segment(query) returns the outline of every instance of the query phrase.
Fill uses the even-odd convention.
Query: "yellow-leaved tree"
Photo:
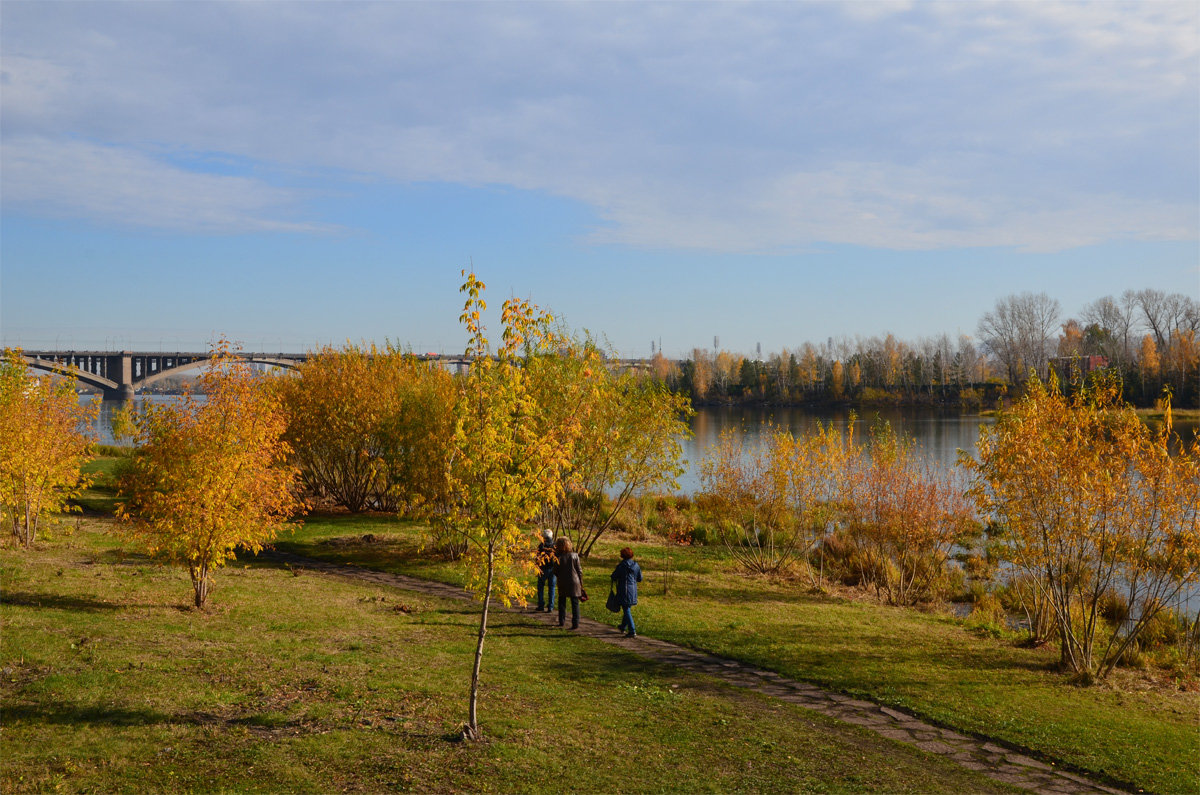
[[[773,429],[756,444],[746,446],[744,434],[728,431],[722,433],[718,444],[711,449],[701,467],[702,493],[718,522],[717,530],[728,551],[747,571],[772,574],[784,569],[820,544],[843,511],[844,485],[853,450],[853,417],[844,436],[832,424],[818,426],[814,433],[798,438],[786,430]]]
[[[287,461],[289,450],[281,438],[287,423],[278,394],[223,339],[214,345],[213,357],[199,380],[204,400],[187,395],[179,404],[147,405],[134,420],[140,445],[121,480],[118,517],[130,523],[130,531],[153,554],[188,567],[197,608],[206,607],[214,572],[241,548],[256,553],[277,536],[289,517],[301,507],[297,499],[298,473]]]
[[[439,509],[446,503],[446,459],[456,396],[452,377],[447,372],[391,346],[326,347],[310,354],[293,377],[279,379],[277,384],[290,420],[285,437],[292,449],[306,489],[314,500],[340,505],[353,512],[376,510],[418,513],[427,508]]]
[[[450,481],[455,501],[453,511],[444,518],[465,542],[468,587],[482,603],[471,681],[468,720],[462,734],[469,739],[481,738],[477,715],[480,672],[491,601],[497,595],[505,605],[526,599],[531,592],[528,582],[532,567],[533,535],[526,525],[546,507],[561,497],[564,470],[569,468],[577,440],[594,400],[592,379],[601,362],[559,371],[575,373],[573,380],[559,383],[557,388],[568,393],[575,412],[550,411],[533,386],[541,368],[554,366],[554,357],[590,356],[573,349],[568,338],[553,328],[554,318],[528,302],[509,298],[502,308],[503,340],[493,352],[482,321],[485,285],[472,273],[464,273],[466,280],[459,290],[468,295],[460,319],[470,335],[466,355],[472,358],[468,375],[461,380],[450,467]]]
[[[574,349],[588,355],[547,359],[545,368],[533,370],[533,384],[538,394],[546,398],[549,410],[570,416],[578,413],[576,385],[585,369],[594,389],[589,421],[582,426],[569,469],[564,470],[563,498],[543,512],[542,524],[572,538],[579,555],[586,559],[597,540],[610,528],[617,515],[635,494],[663,488],[669,490],[677,487],[676,479],[683,473],[681,441],[691,435],[686,421],[692,410],[687,396],[670,392],[665,386],[629,371],[617,373],[592,365],[599,355],[587,341]]]
[[[1108,675],[1142,631],[1181,591],[1200,579],[1200,451],[1196,440],[1171,439],[1168,430],[1153,431],[1120,399],[1121,385],[1114,380],[1098,378],[1071,397],[1064,396],[1053,379],[1047,384],[1031,377],[1026,396],[980,435],[977,460],[964,456],[963,463],[975,474],[973,493],[980,510],[998,523],[1008,560],[1035,585],[1051,609],[1060,639],[1062,666],[1085,680]],[[1125,594],[1129,607],[1127,619],[1110,628],[1102,622],[1102,603],[1108,593]]]
[[[90,456],[91,442],[83,429],[89,427],[98,410],[98,404],[81,405],[70,380],[56,382],[49,376],[35,377],[17,349],[6,349],[0,359],[0,514],[16,539],[27,549],[31,547],[43,522],[74,508],[69,502],[87,488],[91,479],[81,473],[81,466]]]

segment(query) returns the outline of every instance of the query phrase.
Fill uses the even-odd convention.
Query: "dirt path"
[[[610,625],[586,618],[582,619],[577,634],[617,646],[650,660],[713,676],[723,681],[795,704],[811,710],[865,728],[891,740],[907,743],[930,753],[941,755],[999,782],[1042,793],[1119,793],[1123,792],[1039,761],[1020,750],[995,741],[967,736],[925,722],[904,712],[786,678],[750,665],[691,650],[667,642],[642,636],[627,638]],[[260,557],[315,571],[451,599],[470,599],[463,588],[408,576],[331,563],[279,551],[263,552]],[[518,610],[527,617],[556,627],[558,615]]]

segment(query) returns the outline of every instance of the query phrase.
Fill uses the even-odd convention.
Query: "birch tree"
[[[594,404],[592,377],[601,364],[595,355],[574,350],[569,339],[554,329],[554,317],[525,300],[509,299],[502,306],[502,343],[492,351],[481,316],[487,305],[483,295],[486,286],[471,272],[459,290],[467,296],[460,319],[470,336],[466,355],[472,359],[468,375],[461,381],[450,463],[450,482],[456,508],[445,519],[467,544],[468,587],[481,603],[464,738],[475,740],[482,737],[477,714],[481,666],[492,598],[497,595],[505,606],[526,599],[531,593],[533,535],[526,526],[540,511],[558,501],[582,426]],[[542,368],[553,366],[555,357],[581,356],[574,379],[558,385],[562,393],[557,399],[576,407],[572,412],[552,412],[534,387]]]

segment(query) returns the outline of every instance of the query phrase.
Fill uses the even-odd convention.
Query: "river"
[[[693,494],[700,489],[700,467],[710,447],[716,444],[722,432],[728,429],[740,430],[751,447],[773,428],[785,429],[798,436],[809,434],[819,422],[844,428],[850,415],[849,410],[816,412],[804,409],[783,407],[772,408],[700,407],[689,422],[693,436],[683,441],[684,472],[679,481],[679,493]],[[872,424],[880,420],[888,422],[896,432],[910,435],[923,453],[944,466],[951,467],[956,464],[960,450],[974,455],[981,426],[993,424],[992,416],[921,409],[862,409],[856,413],[855,432],[859,439],[866,440]],[[121,404],[105,401],[94,427],[99,443],[114,444],[111,428],[112,412]],[[1186,438],[1198,427],[1195,420],[1176,424],[1176,430]],[[168,395],[137,396],[134,401],[171,402],[179,398]],[[94,399],[89,396],[81,396],[81,403]]]
[[[821,423],[845,429],[850,415],[849,410],[818,412],[788,407],[770,408],[700,407],[690,422],[693,437],[684,441],[685,473],[680,479],[680,493],[693,494],[700,489],[700,466],[709,448],[715,445],[724,431],[731,429],[742,433],[751,447],[774,429],[786,430],[797,436],[808,435]],[[965,414],[926,410],[885,409],[856,411],[855,434],[860,441],[867,439],[872,425],[879,420],[888,422],[896,432],[909,435],[925,455],[948,467],[955,466],[960,450],[974,454],[981,426],[994,422],[993,418],[976,414]]]

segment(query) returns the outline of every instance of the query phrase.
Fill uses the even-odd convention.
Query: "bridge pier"
[[[132,400],[135,394],[133,383],[133,353],[128,351],[105,356],[105,371],[108,378],[118,384],[113,388],[105,388],[103,400],[108,401],[119,401],[123,402]]]
[[[103,401],[111,401],[126,402],[135,398],[135,391],[132,383],[126,383],[112,389],[105,389],[103,393]]]

